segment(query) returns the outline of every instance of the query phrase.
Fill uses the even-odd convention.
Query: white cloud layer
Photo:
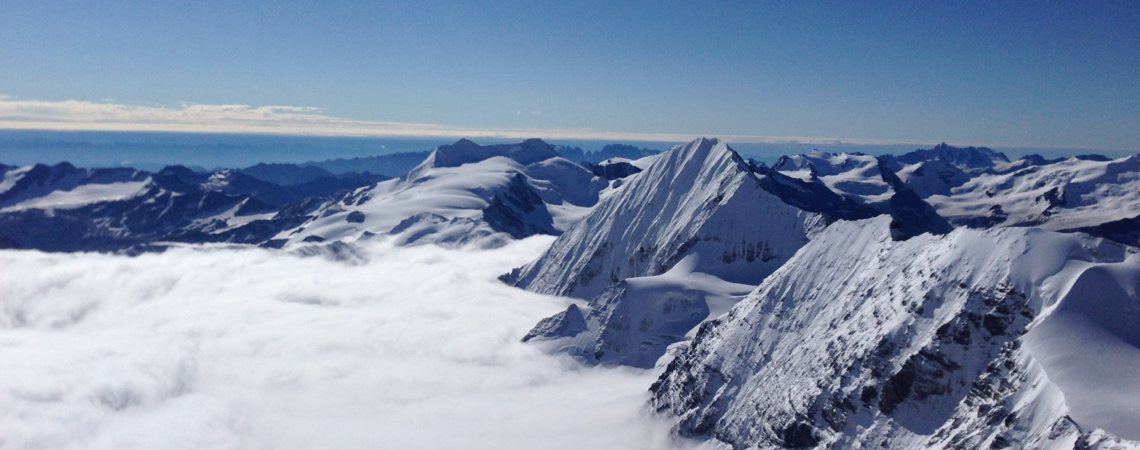
[[[106,101],[67,100],[63,101],[34,100],[0,96],[0,129],[17,129],[82,131],[154,131],[273,134],[337,136],[485,138],[520,139],[532,138],[664,142],[684,142],[700,136],[690,134],[619,132],[584,129],[472,129],[433,124],[357,120],[327,115],[323,109],[314,107],[184,104],[175,107],[125,104]],[[929,145],[937,142],[773,136],[733,135],[717,134],[728,142],[760,144],[875,145]],[[542,111],[531,111],[530,115],[540,115]]]
[[[495,276],[535,257],[550,243],[549,238],[532,238],[497,250],[469,252],[428,247],[396,248],[380,243],[363,250],[364,262],[353,264],[258,249],[186,248],[135,257],[0,251],[0,402],[0,448],[95,449],[168,448],[497,448],[666,448],[680,444],[670,439],[667,422],[646,412],[647,388],[655,374],[627,369],[588,368],[518,341],[538,319],[564,308],[566,300],[524,292],[498,283]]]

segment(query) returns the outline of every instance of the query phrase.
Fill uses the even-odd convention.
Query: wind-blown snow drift
[[[444,250],[431,246],[397,248],[374,242],[354,252],[353,264],[260,249],[183,248],[135,257],[0,251],[0,402],[0,448],[402,448],[655,448],[672,446],[667,425],[645,415],[646,389],[653,375],[643,370],[588,368],[519,342],[521,336],[536,320],[565,307],[567,301],[510,288],[494,280],[501,272],[534,258],[550,243],[550,238],[530,238],[493,251]]]

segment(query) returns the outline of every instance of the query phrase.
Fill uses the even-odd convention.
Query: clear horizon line
[[[26,100],[0,95],[0,131],[102,132],[157,132],[199,134],[235,134],[321,137],[460,138],[578,140],[629,142],[682,143],[701,137],[715,137],[730,143],[770,145],[933,146],[946,141],[938,139],[881,139],[753,135],[747,134],[628,132],[565,128],[468,128],[429,123],[360,120],[327,115],[322,108],[302,106],[253,106],[237,104],[210,104],[182,103],[176,108],[162,106],[132,105],[107,101],[65,100],[61,101]],[[1033,145],[1001,143],[956,143],[957,146],[976,146],[997,148],[1121,152],[1136,152],[1140,149],[1120,149],[1085,146]]]

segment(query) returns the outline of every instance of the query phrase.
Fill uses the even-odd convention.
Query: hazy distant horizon
[[[207,169],[245,167],[259,163],[300,163],[333,159],[345,159],[397,153],[429,151],[440,145],[454,143],[458,138],[446,137],[374,137],[308,136],[273,134],[174,132],[83,131],[0,130],[0,164],[21,165],[38,163],[53,164],[65,161],[82,167],[107,167],[126,166],[149,170],[168,165],[199,166]],[[832,152],[858,152],[874,154],[899,154],[931,146],[920,144],[905,144],[733,143],[729,144],[744,156],[768,163],[783,155],[803,153],[815,149]],[[989,147],[1014,158],[1036,153],[1049,158],[1087,154],[1099,154],[1114,158],[1136,153],[1127,151],[1071,148]],[[664,141],[543,139],[553,144],[580,148],[586,151],[595,151],[609,144],[625,144],[658,150],[666,150],[684,141]],[[484,144],[517,142],[521,139],[473,137],[474,141]],[[963,147],[967,144],[948,142],[948,144]]]
[[[1135,2],[1058,3],[958,2],[729,2],[712,5],[694,2],[454,2],[275,2],[271,3],[157,2],[51,3],[7,0],[0,22],[0,128],[274,132],[353,135],[514,135],[547,132],[550,137],[589,134],[599,139],[636,135],[788,136],[861,143],[956,142],[960,144],[1135,149],[1139,142],[1140,5]]]

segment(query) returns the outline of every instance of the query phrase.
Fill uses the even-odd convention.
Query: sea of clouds
[[[403,248],[373,242],[337,259],[250,248],[190,247],[132,257],[97,254],[55,254],[0,250],[0,448],[36,449],[315,448],[546,448],[668,448],[687,444],[670,437],[668,420],[650,415],[645,404],[654,371],[587,367],[518,341],[540,319],[565,308],[568,300],[525,292],[499,283],[495,277],[538,256],[552,240],[534,237],[496,250],[450,250],[427,246]]]

